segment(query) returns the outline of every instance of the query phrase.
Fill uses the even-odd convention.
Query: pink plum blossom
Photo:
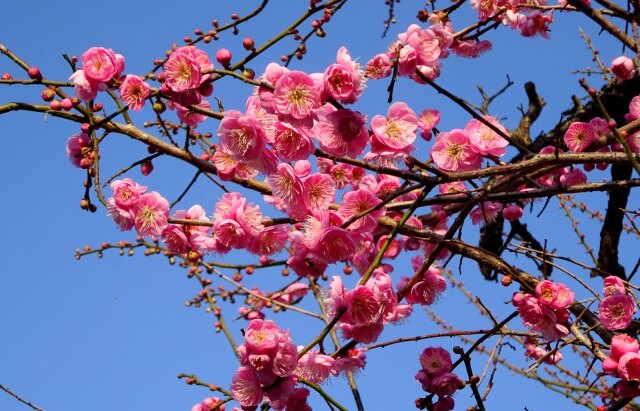
[[[375,194],[367,190],[360,189],[353,191],[348,191],[343,197],[339,207],[338,212],[345,220],[349,220],[357,216],[366,211],[370,211],[382,202]],[[377,225],[377,221],[384,215],[386,211],[385,207],[381,207],[357,219],[350,224],[347,229],[361,232],[372,231]]]
[[[406,291],[405,289],[410,278],[403,276],[398,284],[398,290],[400,290],[404,293],[407,303],[412,304],[419,304],[425,306],[429,306],[435,303],[437,299],[446,289],[446,281],[442,276],[439,269],[431,266],[424,274],[422,278],[413,285],[410,290]]]
[[[183,46],[173,51],[167,60],[164,65],[165,83],[173,92],[184,92],[190,90],[197,89],[206,80],[211,76],[202,72],[213,69],[213,65],[204,52],[193,46]]]
[[[627,328],[631,322],[633,314],[636,312],[636,307],[633,298],[627,294],[617,293],[603,299],[599,305],[599,318],[602,325],[609,330],[619,330]]]
[[[603,294],[608,297],[616,294],[617,293],[621,293],[626,294],[626,290],[625,285],[622,279],[616,276],[607,276],[603,281]]]
[[[309,131],[301,127],[296,128],[290,124],[279,121],[275,123],[275,127],[273,147],[275,148],[279,158],[286,161],[305,160],[315,151],[315,147],[312,142],[309,136]]]
[[[382,53],[375,56],[366,64],[365,69],[365,73],[367,78],[376,80],[388,77],[391,73],[391,69],[390,60],[386,54]]]
[[[550,353],[545,349],[538,345],[534,338],[529,337],[525,337],[525,356],[533,359],[537,361],[544,359],[544,362],[548,364],[556,364],[563,359],[562,353],[555,350]]]
[[[138,111],[142,109],[145,103],[145,100],[150,96],[151,90],[151,86],[142,80],[140,77],[132,75],[126,75],[119,88],[119,92],[123,101],[130,107],[128,108],[134,111]]]
[[[186,107],[177,104],[175,105],[178,118],[184,123],[192,127],[196,127],[200,123],[204,122],[208,117],[204,114],[199,113],[192,110]],[[209,110],[212,108],[209,102],[205,100],[203,100],[194,106],[202,109]]]
[[[80,69],[73,73],[73,74],[70,78],[74,83],[75,96],[82,101],[88,101],[92,100],[96,98],[99,91],[105,91],[107,86],[102,83],[90,79],[85,76],[84,70]]]
[[[625,334],[617,334],[612,338],[611,342],[611,346],[610,357],[617,361],[626,353],[635,352],[637,353],[640,349],[640,345],[637,339],[633,337],[629,336]]]
[[[545,280],[538,283],[536,287],[536,296],[541,303],[553,309],[566,309],[574,302],[574,294],[568,287],[563,284],[550,281],[551,280]]]
[[[448,351],[440,347],[426,347],[419,357],[419,362],[429,377],[435,377],[451,371],[452,367],[451,355]]]
[[[438,167],[446,171],[465,171],[475,169],[479,167],[481,163],[482,157],[472,149],[468,136],[462,129],[455,129],[448,132],[442,132],[437,135],[435,143],[431,149],[431,156]]]
[[[244,407],[258,406],[262,400],[264,394],[259,382],[258,377],[255,371],[249,367],[241,367],[236,372],[232,380],[230,391],[233,395],[235,400],[239,402]]]
[[[579,122],[574,122],[569,127],[565,133],[564,138],[565,143],[569,149],[574,152],[581,152],[588,148],[597,138],[593,128],[589,123]]]
[[[324,91],[332,98],[346,104],[354,103],[363,91],[363,74],[357,63],[353,62],[346,48],[343,47],[339,49],[336,64],[331,65],[325,70],[323,78]]]
[[[325,105],[317,111],[318,119],[313,128],[313,131],[322,149],[330,154],[341,156],[348,156],[354,158],[361,154],[369,141],[369,135],[366,125],[366,117],[360,113],[345,109],[336,110],[332,105]]]
[[[371,128],[374,134],[373,138],[381,145],[395,149],[404,149],[410,146],[415,140],[418,123],[418,119],[414,111],[410,109],[406,103],[401,102],[397,102],[389,107],[387,117],[377,115],[372,118],[371,124]]]
[[[636,70],[635,64],[633,60],[626,56],[619,56],[612,61],[611,66],[611,71],[618,79],[623,80],[628,80],[634,77]]]
[[[491,155],[499,157],[505,155],[505,148],[509,143],[499,134],[482,122],[476,119],[471,119],[464,130],[469,138],[469,142],[472,150],[482,155]],[[484,116],[483,119],[490,123],[496,128],[501,131],[503,135],[508,135],[507,131],[503,126],[499,124],[498,120],[490,116]]]
[[[154,238],[159,237],[163,229],[167,226],[167,222],[169,210],[169,202],[157,192],[153,192],[142,194],[135,203],[132,208],[132,212],[134,216],[134,223],[136,230],[140,236],[146,236]]]
[[[337,371],[335,369],[335,359],[330,356],[318,353],[318,350],[311,350],[298,359],[297,369],[296,369],[295,374],[300,377],[317,384],[324,382],[331,374],[337,375]]]
[[[472,58],[476,58],[488,51],[492,49],[492,43],[487,40],[476,41],[472,40],[467,40],[456,43],[455,47],[453,48],[453,52],[457,55],[461,57]]]
[[[621,356],[618,362],[617,372],[621,379],[625,381],[640,381],[640,354],[637,352],[628,352]]]
[[[265,141],[265,135],[254,117],[244,115],[240,112],[235,110],[226,110],[220,125],[217,134],[223,147],[237,160],[251,160],[257,158],[264,147]]]
[[[516,204],[513,204],[503,208],[502,213],[504,218],[508,221],[513,221],[517,220],[522,217],[523,213],[523,210],[521,206]]]
[[[119,74],[122,68],[116,57],[116,54],[110,49],[99,47],[93,47],[84,52],[81,58],[85,77],[90,80],[96,82],[107,82],[111,80]]]
[[[482,202],[475,208],[471,211],[470,216],[473,224],[477,224],[481,222],[484,224],[493,222],[499,214],[502,209],[502,204],[496,202],[492,202]]]
[[[288,71],[280,76],[275,85],[275,89],[273,95],[274,108],[277,114],[283,116],[283,119],[301,120],[309,118],[313,111],[320,107],[321,103],[320,98],[320,93],[313,79],[308,75],[301,71]]]

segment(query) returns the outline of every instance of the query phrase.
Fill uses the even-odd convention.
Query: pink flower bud
[[[71,99],[70,98],[66,98],[61,101],[61,106],[63,110],[68,111],[72,109],[73,107],[73,103]]]
[[[50,104],[50,108],[53,110],[58,111],[61,109],[61,102],[57,100],[52,100]]]
[[[613,60],[611,64],[611,71],[618,79],[623,80],[627,80],[631,78],[635,75],[635,64],[633,60],[626,56],[620,56]]]
[[[30,67],[27,72],[27,73],[29,77],[30,78],[34,80],[41,81],[42,79],[42,75],[40,71],[37,67]]]
[[[47,88],[42,91],[41,96],[44,101],[49,102],[53,100],[55,98],[56,94],[54,89],[52,88]]]
[[[151,161],[147,161],[141,164],[141,172],[144,176],[148,176],[153,170],[153,165]]]
[[[224,67],[228,67],[230,63],[232,58],[231,53],[228,49],[222,48],[223,49],[219,49],[216,53],[216,60]]]
[[[255,49],[255,43],[253,39],[249,37],[243,40],[243,44],[242,42],[244,48],[249,51],[254,51]]]
[[[510,221],[514,221],[522,217],[523,213],[522,207],[516,204],[503,208],[502,212],[503,216],[506,220]]]

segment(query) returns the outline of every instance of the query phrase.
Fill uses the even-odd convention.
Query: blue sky
[[[185,386],[175,375],[193,372],[206,381],[227,387],[236,365],[225,339],[213,332],[213,316],[184,305],[200,288],[183,270],[158,257],[121,257],[113,252],[76,261],[73,253],[80,246],[135,239],[134,233],[119,233],[101,206],[95,214],[84,213],[78,206],[83,193],[84,172],[71,166],[65,155],[65,141],[78,127],[40,114],[14,113],[0,116],[0,134],[6,146],[0,151],[1,215],[4,219],[0,244],[0,357],[0,382],[46,410],[187,409],[210,394],[205,389]],[[207,30],[214,17],[225,23],[232,12],[245,13],[258,2],[192,1],[188,7],[165,1],[115,2],[69,7],[42,1],[26,6],[24,2],[4,2],[0,16],[0,41],[31,64],[39,66],[46,77],[63,80],[71,74],[61,54],[79,55],[91,46],[106,46],[126,56],[128,73],[143,74],[170,46],[198,28]],[[508,74],[515,85],[490,108],[511,127],[518,121],[517,105],[527,104],[522,87],[525,81],[534,80],[547,105],[533,133],[554,123],[569,105],[571,93],[580,93],[573,70],[593,64],[577,30],[579,23],[593,36],[606,64],[622,51],[599,38],[590,22],[557,13],[551,40],[524,38],[504,28],[488,35],[496,49],[477,60],[445,59],[439,83],[467,100],[478,102],[477,83],[491,93],[503,86]],[[381,38],[386,11],[383,0],[351,3],[328,25],[326,38],[310,40],[308,57],[292,66],[307,71],[321,71],[335,60],[335,52],[343,45],[363,63],[386,46],[412,22],[420,2],[404,1],[396,6],[398,25],[392,26],[388,38]],[[410,409],[421,392],[413,377],[418,368],[417,356],[428,344],[441,344],[449,349],[458,342],[445,340],[435,343],[409,343],[370,353],[366,371],[357,378],[367,409]],[[534,383],[514,379],[502,368],[487,405],[491,408],[542,410],[551,402],[564,410],[574,409],[560,395],[551,396]],[[305,2],[272,1],[256,23],[242,27],[237,38],[226,32],[219,42],[202,47],[213,57],[218,47],[230,48],[234,55],[242,55],[241,39],[250,35],[260,44],[304,11]],[[396,99],[408,102],[417,112],[428,107],[442,110],[441,129],[463,128],[469,116],[430,89],[401,79],[396,89]],[[554,203],[538,220],[537,211],[524,217],[535,233],[568,254],[582,255]],[[191,177],[188,168],[165,159],[155,162],[155,172],[146,179],[135,169],[128,176],[174,199]],[[463,263],[461,278],[504,317],[511,308],[502,304],[516,291],[480,281],[475,264]],[[113,136],[103,152],[105,169],[113,171],[146,155],[146,148]],[[469,308],[453,289],[434,309],[458,327],[488,326],[488,322],[464,315]],[[419,308],[406,325],[389,329],[380,340],[439,331]],[[222,99],[226,109],[242,109],[251,89],[231,81],[217,82],[214,94]],[[386,112],[386,81],[372,82],[357,109],[371,116]],[[273,318],[291,329],[294,342],[304,345],[322,326],[289,314]],[[210,213],[221,192],[201,182],[182,202],[183,209],[200,202]],[[1,86],[0,103],[17,100],[39,102],[40,87]],[[289,40],[250,65],[259,74],[268,63],[296,46]],[[325,387],[351,410],[352,402],[343,380],[334,380]],[[259,284],[273,290],[284,282],[276,271],[254,275]],[[0,410],[28,409],[0,391]],[[20,72],[7,58],[0,58],[0,73],[9,72],[19,78]],[[466,391],[456,395],[461,408],[472,403]],[[633,259],[631,243],[622,252],[627,264]],[[468,226],[464,233],[472,242],[478,228]],[[603,206],[595,196],[582,197],[596,208]],[[211,120],[201,130],[216,132],[217,124]],[[232,323],[238,341],[243,321]],[[398,263],[396,273],[407,273],[410,267]],[[230,318],[235,317],[235,307],[225,307]],[[523,386],[514,394],[514,381]],[[557,59],[570,52],[572,59]]]

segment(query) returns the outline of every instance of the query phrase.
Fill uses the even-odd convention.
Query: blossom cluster
[[[451,372],[453,368],[450,353],[442,347],[428,347],[423,350],[419,357],[419,361],[422,368],[415,376],[416,380],[421,384],[424,391],[437,395],[438,399],[431,409],[435,411],[450,411],[454,409],[455,403],[452,395],[459,389],[464,388],[464,383],[456,374]]]
[[[163,229],[167,226],[167,222],[169,211],[169,202],[157,192],[154,191],[147,193],[147,187],[138,184],[128,178],[124,178],[126,179],[113,181],[110,186],[113,192],[113,196],[107,200],[107,208],[109,213],[118,227],[124,231],[131,230],[134,226],[139,235],[157,238],[162,234]]]
[[[443,170],[452,172],[473,170],[481,167],[482,156],[489,155],[499,157],[505,154],[508,141],[493,129],[499,130],[502,135],[508,135],[506,129],[499,124],[498,120],[490,116],[483,116],[484,120],[493,126],[493,128],[476,119],[471,119],[464,129],[454,129],[448,132],[439,133],[436,137],[435,143],[431,149],[431,156],[436,164]]]
[[[518,312],[525,326],[539,333],[548,341],[556,341],[568,334],[569,330],[564,324],[567,320],[569,316],[568,308],[574,301],[574,293],[564,284],[553,282],[549,280],[545,280],[538,283],[535,290],[536,296],[519,292],[514,293],[512,301]]]
[[[640,391],[636,383],[640,380],[640,345],[636,339],[625,334],[618,334],[613,337],[611,341],[611,348],[608,357],[603,361],[602,365],[603,371],[607,374],[622,379],[614,385],[614,391],[617,396],[625,398],[640,396]]]
[[[344,339],[353,339],[361,343],[372,343],[376,341],[382,332],[385,324],[399,321],[411,313],[411,306],[406,304],[399,304],[397,297],[392,285],[390,276],[381,269],[376,269],[370,279],[363,285],[358,285],[350,290],[346,290],[340,276],[334,276],[329,287],[327,303],[328,308],[333,315],[341,313],[339,328]]]
[[[555,350],[550,351],[540,346],[534,338],[528,336],[524,338],[525,353],[525,357],[533,359],[537,361],[543,361],[547,364],[556,364],[563,359],[563,355],[559,351]]]
[[[297,387],[300,377],[315,384],[323,383],[330,375],[337,375],[341,372],[347,371],[352,372],[365,366],[365,355],[363,349],[353,349],[344,357],[336,359],[312,349],[299,357],[297,347],[293,344],[288,330],[283,331],[273,321],[257,319],[250,322],[244,334],[245,342],[238,347],[237,351],[241,367],[236,371],[231,384],[231,391],[235,400],[239,402],[244,409],[252,409],[266,399],[273,410],[296,411],[312,410],[305,401],[310,392],[304,388]]]

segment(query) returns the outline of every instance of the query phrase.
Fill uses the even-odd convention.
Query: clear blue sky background
[[[81,211],[78,205],[83,193],[84,172],[71,166],[65,156],[65,140],[78,130],[76,126],[37,114],[16,113],[0,116],[0,136],[5,145],[0,152],[0,213],[2,217],[0,273],[0,382],[46,410],[186,410],[210,394],[205,389],[186,386],[175,378],[179,372],[194,373],[206,381],[227,387],[236,366],[226,341],[212,331],[213,316],[182,305],[200,290],[196,282],[187,280],[184,270],[168,266],[163,258],[120,257],[113,251],[100,260],[92,256],[76,262],[73,250],[86,244],[97,246],[103,241],[134,240],[134,233],[119,233],[101,206],[94,215]],[[127,73],[144,74],[171,44],[199,28],[208,30],[213,17],[225,23],[232,12],[245,13],[259,2],[191,1],[188,6],[169,1],[113,1],[101,3],[19,2],[3,1],[0,17],[0,41],[29,63],[40,67],[46,77],[63,80],[71,74],[61,54],[79,55],[91,46],[110,47],[127,58]],[[554,123],[569,105],[571,93],[579,93],[577,78],[571,71],[592,64],[577,30],[579,23],[596,38],[593,24],[558,13],[551,34],[555,41],[523,38],[505,28],[489,34],[496,50],[475,61],[452,57],[445,60],[440,84],[470,101],[480,102],[475,84],[482,84],[489,93],[503,86],[508,74],[516,85],[492,106],[492,112],[512,128],[518,120],[517,106],[526,103],[522,85],[532,79],[548,103],[534,133]],[[380,37],[387,12],[383,1],[351,1],[327,28],[327,37],[308,42],[309,56],[292,67],[319,72],[334,61],[337,49],[344,44],[363,64],[415,21],[414,14],[422,2],[404,1],[396,6],[397,20],[386,39]],[[358,379],[366,409],[413,409],[413,399],[423,394],[414,379],[419,351],[429,345],[454,346],[455,340],[405,344],[370,353],[367,369]],[[537,410],[577,408],[557,395],[549,395],[536,383],[514,378],[502,368],[487,406],[491,409]],[[251,34],[259,45],[304,11],[307,1],[272,0],[264,14],[249,26],[242,26],[238,38],[225,32],[220,41],[203,47],[213,57],[218,47],[226,47],[241,56],[240,40]],[[407,101],[417,112],[427,107],[442,109],[441,131],[466,125],[469,116],[429,89],[401,79],[396,89],[395,99]],[[564,252],[584,258],[554,202],[539,220],[536,212],[526,217],[536,234]],[[144,179],[136,169],[128,175],[173,200],[192,176],[187,168],[166,159],[156,162],[154,174]],[[463,263],[461,278],[502,317],[512,309],[504,304],[514,291],[481,281],[475,264]],[[103,151],[104,166],[112,172],[146,155],[146,149],[115,135]],[[490,325],[464,313],[471,309],[452,289],[435,310],[458,328],[471,328]],[[321,324],[291,315],[273,317],[282,327],[291,327],[294,343],[304,344],[321,329]],[[419,308],[404,327],[391,327],[380,340],[439,331]],[[222,99],[226,108],[242,109],[251,90],[233,81],[217,82],[215,95]],[[386,112],[386,81],[372,83],[357,109],[371,116]],[[203,180],[181,204],[183,209],[200,202],[210,213],[221,193]],[[7,101],[39,101],[40,87],[4,86],[0,88],[0,104]],[[259,74],[267,63],[296,47],[289,40],[250,65]],[[354,406],[343,380],[333,380],[325,387],[350,409]],[[253,276],[266,289],[274,289],[284,282],[276,271]],[[27,408],[0,391],[0,410],[22,410]],[[596,37],[606,63],[622,51]],[[8,71],[18,78],[24,75],[7,58],[0,58],[0,73]],[[466,390],[455,397],[461,409],[472,403]],[[630,244],[622,251],[626,262],[635,258]],[[201,128],[215,133],[217,123],[211,120]],[[396,275],[409,273],[408,265],[397,264]],[[473,240],[478,228],[467,227],[464,234]],[[232,325],[238,341],[243,321]],[[594,197],[584,196],[596,208],[603,206]],[[227,318],[235,317],[235,307],[226,307]],[[522,352],[513,357],[523,365]],[[479,373],[484,362],[474,360]],[[426,159],[429,153],[423,148],[420,157]]]

